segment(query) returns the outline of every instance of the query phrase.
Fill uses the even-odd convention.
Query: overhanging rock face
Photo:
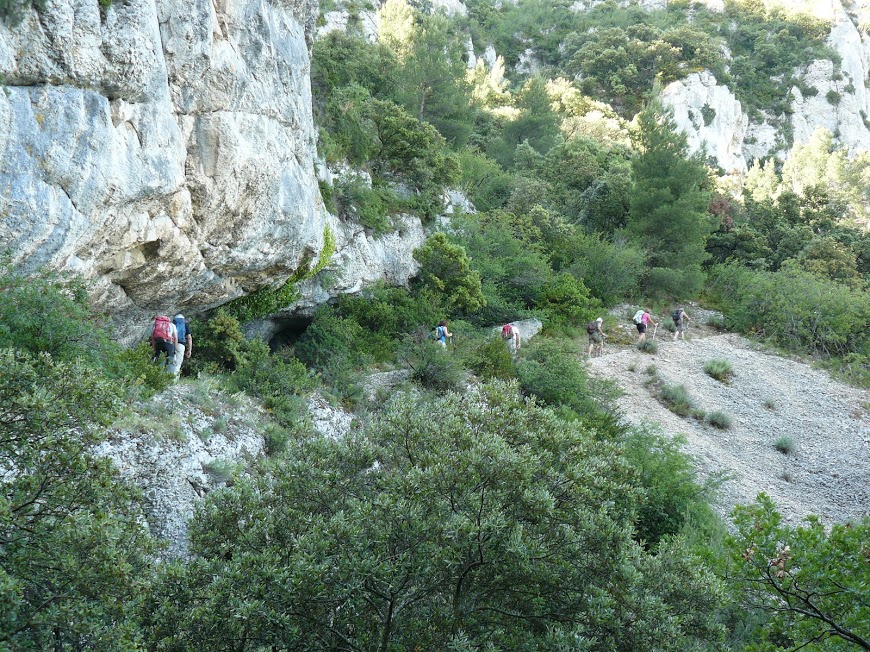
[[[42,267],[71,271],[93,282],[96,306],[111,313],[124,335],[140,329],[156,311],[174,311],[215,305],[269,282],[277,283],[320,253],[329,216],[323,208],[314,172],[315,134],[311,110],[309,41],[317,3],[245,0],[124,0],[103,11],[94,0],[49,0],[41,12],[27,11],[20,26],[0,25],[0,73],[8,85],[0,95],[0,250],[11,250],[13,264],[27,272]]]

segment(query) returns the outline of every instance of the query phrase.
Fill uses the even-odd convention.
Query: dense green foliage
[[[213,650],[234,639],[234,650],[283,649],[488,649],[683,650],[695,640],[716,639],[718,627],[710,616],[721,596],[719,585],[678,539],[645,553],[630,539],[630,526],[641,494],[631,486],[632,470],[614,444],[602,442],[518,397],[511,385],[486,386],[473,402],[456,394],[434,399],[397,397],[363,434],[337,441],[310,439],[295,443],[275,466],[267,465],[258,477],[239,480],[231,490],[212,495],[191,528],[196,560],[189,565],[168,567],[150,602],[149,624],[160,650]],[[198,607],[178,610],[179,603]]]
[[[667,296],[690,296],[697,293],[704,283],[700,265],[706,258],[705,245],[707,237],[714,229],[714,222],[707,209],[710,201],[706,168],[698,159],[689,159],[685,136],[677,133],[666,112],[654,102],[639,115],[639,130],[637,136],[638,155],[632,160],[635,183],[627,230],[639,243],[643,243],[649,254],[650,275],[648,287],[657,293]]]
[[[773,617],[763,622],[752,649],[764,652],[792,649],[835,650],[870,649],[870,605],[867,600],[867,588],[870,583],[867,542],[870,538],[870,521],[836,524],[829,530],[815,517],[809,517],[805,525],[793,526],[785,524],[769,498],[762,493],[753,505],[738,508],[735,513],[736,533],[729,538],[730,566],[729,573],[744,591],[741,595],[747,609],[768,611]]]
[[[126,353],[109,341],[105,326],[92,316],[85,300],[84,287],[45,277],[28,279],[6,272],[0,283],[0,469],[0,650],[64,650],[97,649],[120,652],[141,649],[141,637],[133,615],[149,575],[154,546],[140,520],[135,491],[119,483],[109,460],[94,457],[91,448],[104,438],[106,424],[119,413],[123,399],[134,399],[166,385],[163,372],[147,373],[139,358],[149,354],[141,350]]]

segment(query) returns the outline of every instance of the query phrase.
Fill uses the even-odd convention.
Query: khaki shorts
[[[684,331],[684,325],[683,320],[679,320],[674,322],[676,330],[679,333]]]
[[[589,343],[601,343],[603,340],[601,333],[597,331],[593,332],[594,333],[589,333]]]

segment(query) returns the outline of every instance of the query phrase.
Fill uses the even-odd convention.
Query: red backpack
[[[167,316],[156,316],[152,336],[154,340],[159,340],[172,341],[172,332],[171,328],[172,322]]]
[[[513,335],[513,327],[509,324],[505,324],[502,329],[501,334],[504,339],[510,339]]]

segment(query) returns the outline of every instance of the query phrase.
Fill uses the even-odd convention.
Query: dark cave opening
[[[268,342],[270,349],[274,352],[287,347],[294,345],[311,324],[313,320],[312,316],[295,315],[284,317],[273,317],[271,321],[273,325],[273,333]]]

